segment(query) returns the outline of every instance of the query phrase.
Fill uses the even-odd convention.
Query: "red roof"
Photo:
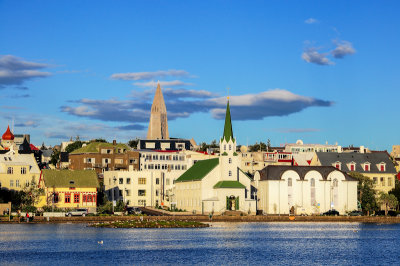
[[[2,139],[5,140],[14,140],[14,136],[11,132],[9,126],[8,127],[6,131],[2,136]]]
[[[33,151],[38,151],[39,149],[32,144],[30,144],[30,149]]]

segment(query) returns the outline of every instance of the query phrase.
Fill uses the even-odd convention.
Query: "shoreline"
[[[50,217],[48,222],[47,217],[37,216],[32,219],[29,223],[21,220],[21,224],[43,224],[66,223],[93,223],[119,221],[137,221],[143,217],[143,220],[148,221],[184,221],[207,222],[230,222],[234,223],[247,222],[286,222],[290,223],[303,222],[333,222],[364,223],[395,224],[400,222],[400,217],[388,217],[380,216],[376,217],[368,216],[295,216],[295,220],[290,220],[288,216],[215,216],[210,220],[208,216],[204,215],[176,215],[174,216],[110,216],[62,217]],[[1,217],[0,224],[19,224],[17,218],[10,221],[5,217]]]

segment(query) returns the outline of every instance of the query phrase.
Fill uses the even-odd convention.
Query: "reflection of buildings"
[[[271,165],[255,173],[254,180],[258,190],[257,194],[259,202],[258,209],[261,210],[266,214],[317,214],[325,212],[331,209],[336,209],[341,214],[357,209],[357,180],[331,166],[287,166]]]
[[[227,211],[241,211],[247,213],[256,213],[256,202],[252,197],[251,193],[254,189],[251,185],[251,178],[244,173],[240,168],[241,157],[236,152],[236,141],[233,136],[229,104],[229,101],[227,105],[224,130],[224,134],[220,141],[220,154],[218,158],[199,161],[180,176],[175,182],[175,188],[176,204],[177,208],[204,214],[210,213],[214,213],[218,214]]]

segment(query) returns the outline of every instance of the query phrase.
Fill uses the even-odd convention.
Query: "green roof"
[[[175,182],[195,181],[203,179],[206,175],[214,169],[219,163],[219,158],[214,158],[212,159],[204,160],[196,162],[196,163],[178,178]]]
[[[226,111],[225,123],[224,127],[224,131],[222,140],[224,139],[228,142],[232,137],[232,141],[234,141],[233,134],[231,119],[229,103],[229,101],[228,100]]]
[[[45,186],[49,188],[53,186],[59,188],[65,187],[88,188],[99,187],[96,171],[92,170],[42,170],[43,177]]]
[[[127,145],[119,143],[120,144],[114,145],[112,143],[96,142],[91,142],[85,146],[71,152],[71,154],[91,153],[98,153],[100,150],[100,148],[116,148],[130,150],[130,149]]]
[[[216,184],[215,184],[213,188],[246,188],[245,186],[238,181],[220,181]]]

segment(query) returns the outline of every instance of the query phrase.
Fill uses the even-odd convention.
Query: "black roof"
[[[290,170],[294,171],[300,176],[300,180],[304,180],[306,174],[311,171],[315,171],[319,172],[322,176],[323,180],[327,180],[329,174],[334,171],[338,171],[343,173],[345,177],[346,181],[356,181],[358,180],[350,176],[344,172],[339,170],[332,166],[300,166],[278,165],[270,165],[259,171],[260,175],[260,180],[281,180],[282,175],[287,171]]]
[[[317,152],[316,154],[322,166],[331,166],[337,162],[341,162],[341,170],[348,172],[351,170],[346,165],[354,161],[355,165],[355,171],[361,173],[397,173],[393,163],[387,153],[387,152],[360,153],[331,153]],[[382,162],[386,164],[386,171],[382,172],[378,165]],[[365,171],[362,164],[369,162],[370,164],[370,171]]]

